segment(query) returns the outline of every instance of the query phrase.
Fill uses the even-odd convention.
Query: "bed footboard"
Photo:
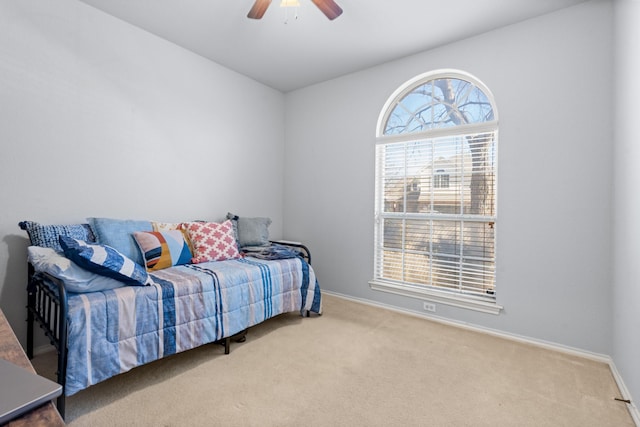
[[[311,255],[310,251],[307,246],[306,246],[300,242],[284,240],[270,240],[270,242],[280,245],[285,246],[296,249],[299,253],[302,258],[311,266]]]
[[[63,393],[58,398],[56,404],[58,411],[64,420],[65,406],[65,397],[64,388],[66,380],[67,342],[67,295],[64,286],[60,280],[45,274],[34,274],[34,270],[31,264],[28,264],[28,294],[27,317],[28,326],[27,331],[27,356],[33,359],[34,347],[34,336],[35,322],[37,322],[57,351],[57,381],[63,388]]]

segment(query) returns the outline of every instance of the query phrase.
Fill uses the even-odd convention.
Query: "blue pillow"
[[[59,237],[60,244],[64,251],[64,255],[79,266],[91,272],[112,278],[131,285],[149,285],[154,283],[144,268],[134,262],[113,248],[97,244],[90,244],[83,241],[64,236]]]
[[[141,266],[145,265],[143,257],[134,238],[132,233],[138,231],[153,231],[152,221],[125,220],[102,218],[88,218],[88,221],[96,236],[96,240],[99,244],[109,246],[135,262]]]
[[[32,246],[36,246],[50,248],[60,253],[63,251],[59,243],[59,236],[62,235],[85,241],[95,242],[95,239],[89,224],[55,225],[45,225],[30,221],[23,221],[19,223],[19,227],[27,232]]]

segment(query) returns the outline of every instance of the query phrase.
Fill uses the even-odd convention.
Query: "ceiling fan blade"
[[[261,19],[265,13],[270,4],[272,0],[256,0],[253,6],[246,17],[253,19]]]
[[[312,0],[313,3],[326,15],[329,20],[333,20],[342,14],[343,11],[340,6],[336,4],[334,0]]]

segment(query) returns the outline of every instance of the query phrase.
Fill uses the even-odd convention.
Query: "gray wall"
[[[614,81],[616,82],[615,119],[614,127],[616,144],[615,150],[613,222],[614,226],[613,267],[614,281],[613,316],[613,357],[617,367],[625,381],[625,385],[636,399],[640,398],[640,304],[640,222],[640,194],[638,186],[640,182],[640,129],[638,125],[640,90],[640,0],[615,0],[615,28],[616,48]]]
[[[590,2],[303,89],[286,94],[285,237],[305,240],[313,250],[314,266],[324,289],[351,296],[422,312],[422,301],[370,290],[368,283],[373,274],[374,152],[376,122],[386,99],[403,83],[422,72],[451,67],[469,72],[485,83],[494,94],[499,113],[499,172],[497,242],[497,299],[505,311],[498,316],[438,304],[436,314],[445,318],[602,354],[610,354],[612,320],[611,263],[610,259],[612,160],[612,3],[599,1]]]
[[[229,210],[245,216],[262,215],[272,217],[271,232],[278,238],[282,230],[282,173],[284,141],[284,94],[267,87],[74,0],[0,0],[0,306],[23,343],[26,336],[26,235],[17,225],[20,220],[29,219],[45,223],[74,223],[91,216],[176,221],[198,219],[220,220]]]

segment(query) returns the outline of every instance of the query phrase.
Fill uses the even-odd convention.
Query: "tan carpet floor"
[[[249,330],[246,342],[233,344],[230,355],[223,355],[223,347],[213,344],[189,351],[143,366],[94,386],[68,398],[66,420],[70,426],[487,426],[537,426],[623,427],[634,425],[624,403],[614,401],[619,392],[609,368],[606,364],[350,301],[325,294],[323,315],[304,319],[296,314],[281,315]],[[55,369],[53,352],[34,357],[33,364],[41,374],[51,377]]]

